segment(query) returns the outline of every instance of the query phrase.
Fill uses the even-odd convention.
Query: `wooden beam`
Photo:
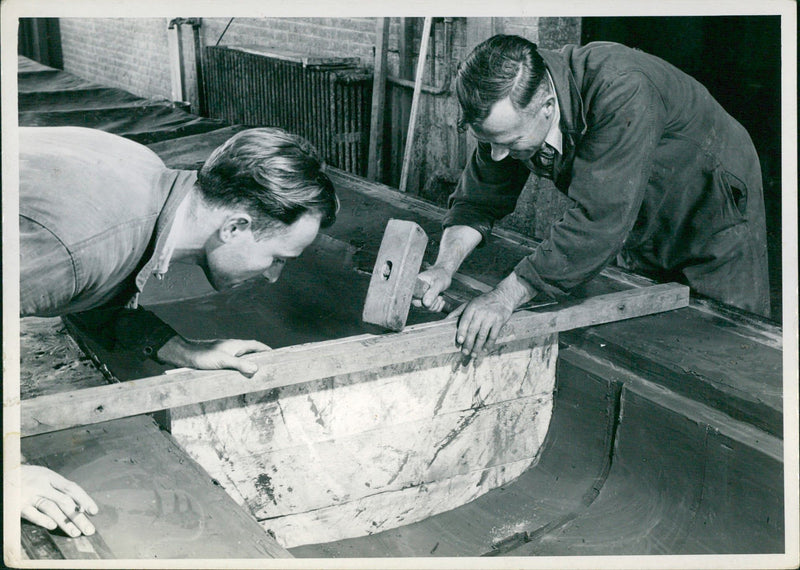
[[[425,357],[457,352],[454,342],[456,320],[444,320],[412,326],[399,333],[378,335],[366,334],[344,339],[287,347],[249,357],[260,366],[254,377],[248,378],[233,370],[198,371],[193,370],[71,392],[37,397],[21,402],[21,433],[23,437],[191,404],[250,393],[368,370],[384,368]],[[533,311],[521,311],[513,315],[497,339],[499,345],[522,339],[666,311],[687,306],[689,301],[689,287],[676,284],[662,284],[572,301]]]
[[[389,18],[377,18],[376,29],[376,50],[373,75],[373,83],[371,117],[370,134],[368,154],[368,166],[367,177],[372,180],[381,180],[383,168],[383,143],[387,65],[387,58],[389,31]]]
[[[414,141],[419,102],[423,80],[432,23],[432,17],[425,17],[418,58],[412,102],[409,119],[408,131],[402,164],[399,188],[400,192],[406,192]]]

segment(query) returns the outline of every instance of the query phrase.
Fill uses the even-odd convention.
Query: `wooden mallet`
[[[372,274],[362,314],[362,321],[396,331],[402,330],[406,323],[412,299],[422,297],[429,284],[417,279],[428,240],[427,236],[422,228],[415,222],[395,219],[390,219],[386,227]]]

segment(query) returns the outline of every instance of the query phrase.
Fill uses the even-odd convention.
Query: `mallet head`
[[[419,225],[410,221],[391,219],[387,224],[372,274],[362,314],[363,321],[395,331],[401,330],[405,325],[428,240],[427,236]]]

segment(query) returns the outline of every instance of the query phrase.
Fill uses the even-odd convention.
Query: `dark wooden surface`
[[[57,532],[47,533],[54,549],[45,547],[48,542],[41,531],[31,532],[27,524],[22,528],[26,537],[23,543],[33,547],[27,553],[33,558],[58,552],[66,559],[101,558],[135,559],[206,558],[274,558],[289,555],[242,509],[165,433],[148,416],[138,416],[100,424],[22,439],[22,452],[30,463],[44,465],[81,485],[94,499],[101,510],[91,518],[98,531],[94,536],[74,539]]]

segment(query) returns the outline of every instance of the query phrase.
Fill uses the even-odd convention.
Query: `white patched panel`
[[[245,505],[285,547],[351,538],[411,523],[458,506],[518,477],[535,459],[546,434],[551,416],[557,352],[557,334],[502,348],[500,352],[463,366],[457,353],[255,394],[205,403],[172,410],[172,435],[240,504]]]

